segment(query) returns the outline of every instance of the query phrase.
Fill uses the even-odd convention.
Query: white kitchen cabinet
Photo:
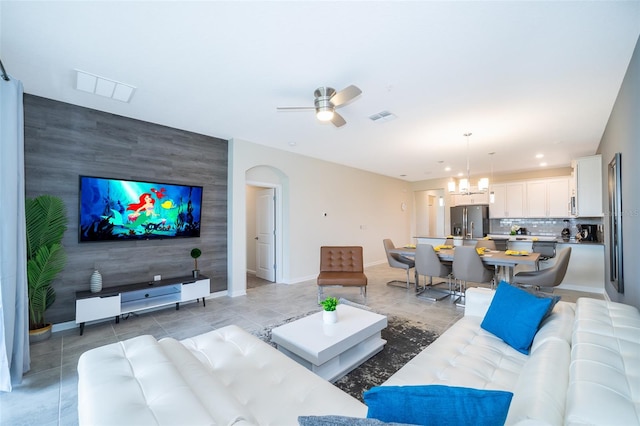
[[[538,218],[555,217],[568,217],[570,214],[570,177],[561,177],[550,179],[534,180],[526,182],[526,205],[527,203],[526,217]]]
[[[454,207],[455,206],[464,205],[468,205],[489,204],[489,195],[487,191],[482,193],[472,194],[454,194],[452,197]]]
[[[602,176],[602,162],[600,154],[592,156],[579,158],[575,160],[576,197],[577,201],[576,217],[603,217]]]
[[[570,200],[571,196],[570,181],[570,177],[551,179],[548,183],[548,217],[561,217],[561,218],[570,216]]]
[[[524,217],[525,197],[525,182],[512,182],[514,183],[495,184],[491,186],[491,190],[494,194],[494,203],[489,204],[489,214],[490,218],[515,218]]]

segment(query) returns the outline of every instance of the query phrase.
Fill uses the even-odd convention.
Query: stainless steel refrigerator
[[[452,236],[462,236],[465,238],[484,238],[489,232],[489,205],[468,205],[462,206],[451,207],[450,217],[451,229]]]

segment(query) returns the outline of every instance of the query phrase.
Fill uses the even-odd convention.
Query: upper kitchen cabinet
[[[526,181],[526,193],[527,207],[526,216],[534,218],[562,218],[570,216],[570,177],[561,177],[557,178],[549,179]]]
[[[466,205],[489,204],[489,196],[488,192],[481,192],[483,193],[469,194],[456,194],[452,195],[452,202],[453,206]]]
[[[490,191],[494,193],[494,203],[490,203],[489,212],[490,218],[517,218],[524,217],[525,213],[525,182],[512,182],[514,183],[493,184]]]
[[[574,165],[574,170],[576,190],[576,217],[600,217],[604,216],[603,211],[602,184],[602,162],[601,155],[593,155],[595,156],[584,157],[576,159]]]

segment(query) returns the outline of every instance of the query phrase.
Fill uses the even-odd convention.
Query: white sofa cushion
[[[528,356],[516,351],[496,336],[480,328],[481,317],[465,316],[446,331],[436,340],[382,384],[399,386],[406,385],[439,384],[453,386],[512,391]]]
[[[174,425],[178,424],[205,425],[213,424],[210,414],[200,403],[195,390],[190,388],[178,369],[152,336],[146,335],[90,350],[81,355],[78,365],[79,380],[78,387],[78,401],[79,421],[80,425]]]
[[[257,423],[261,425],[297,425],[297,417],[301,415],[337,415],[359,417],[366,417],[367,407],[359,401],[290,359],[274,348],[238,327],[233,325],[181,341],[226,388],[231,395],[250,412]]]
[[[219,425],[259,425],[258,421],[254,418],[249,410],[229,394],[228,388],[197,359],[194,354],[178,341],[171,338],[166,338],[158,341],[165,353],[179,371],[183,379],[192,390],[202,406],[206,408],[214,424]]]
[[[579,298],[577,304],[572,344],[570,374],[565,421],[566,425],[604,424],[609,425],[640,425],[640,313],[635,307],[606,301],[583,298]]]

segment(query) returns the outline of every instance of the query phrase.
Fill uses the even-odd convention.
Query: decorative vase
[[[326,324],[332,324],[336,323],[338,319],[337,314],[337,310],[332,310],[334,311],[323,311],[323,322]]]
[[[200,273],[199,269],[194,269],[193,271],[192,269],[193,278],[199,278],[199,271]]]
[[[99,271],[95,269],[91,276],[90,281],[90,291],[94,293],[100,292],[102,289],[102,277]]]

